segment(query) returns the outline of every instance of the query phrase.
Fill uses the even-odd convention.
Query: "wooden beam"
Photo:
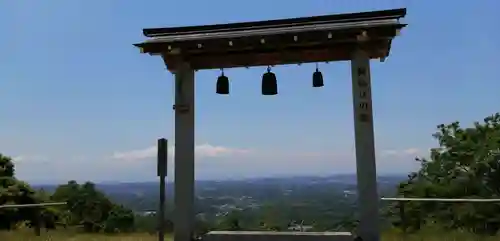
[[[228,68],[258,66],[270,66],[288,64],[337,61],[343,61],[350,60],[353,52],[360,44],[346,43],[342,44],[327,46],[320,48],[314,47],[291,51],[286,49],[256,52],[252,50],[240,52],[232,52],[209,55],[205,54],[170,56],[163,56],[165,64],[170,71],[175,71],[178,67],[179,63],[183,61],[189,62],[192,67],[197,70],[207,69]],[[384,41],[372,42],[362,45],[369,55],[370,58],[379,58],[386,57],[388,52],[388,42]]]

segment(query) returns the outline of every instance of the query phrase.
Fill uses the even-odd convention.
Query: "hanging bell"
[[[216,93],[219,94],[229,94],[229,80],[227,76],[225,76],[223,70],[220,76],[218,77],[216,85]]]
[[[271,68],[269,66],[267,69],[267,72],[263,74],[262,79],[262,95],[277,95],[277,80],[275,74],[271,72]]]
[[[320,87],[324,86],[323,77],[321,72],[319,71],[318,66],[317,64],[316,66],[316,70],[313,74],[313,83],[312,81],[313,87]]]

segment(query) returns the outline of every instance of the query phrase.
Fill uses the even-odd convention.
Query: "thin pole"
[[[165,178],[167,176],[168,146],[166,139],[163,138],[158,140],[157,170],[157,174],[160,178],[160,182],[159,191],[160,195],[159,202],[158,223],[158,233],[159,241],[164,241],[165,233],[165,191],[166,187]]]
[[[36,236],[40,236],[41,234],[41,219],[42,221],[41,214],[41,209],[38,207],[34,207],[34,217],[35,219],[34,232]]]
[[[159,226],[159,241],[164,241],[165,223],[165,176],[161,176],[160,179],[160,195],[159,214],[158,213],[159,222],[158,220]]]
[[[404,233],[405,231],[406,233],[408,224],[407,221],[405,211],[405,202],[401,201],[399,201],[399,210],[400,214],[401,226]]]

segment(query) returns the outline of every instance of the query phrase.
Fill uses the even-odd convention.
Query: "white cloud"
[[[414,155],[420,153],[420,150],[416,148],[408,148],[410,149],[403,150],[403,153],[410,155]]]
[[[156,146],[152,146],[144,149],[133,150],[121,152],[117,152],[113,153],[112,157],[113,159],[126,160],[138,160],[143,159],[156,157],[157,153],[157,148]]]
[[[381,153],[384,156],[415,156],[421,154],[422,152],[420,149],[416,148],[406,148],[408,149],[398,150],[382,150]]]
[[[207,144],[195,145],[195,154],[197,158],[210,157],[215,157],[230,156],[246,154],[252,152],[248,149],[233,148],[222,146],[216,146],[205,143]],[[152,146],[147,148],[135,150],[126,151],[118,152],[113,153],[112,158],[119,160],[125,160],[129,161],[146,159],[151,158],[155,158],[157,154],[157,146]],[[174,154],[174,149],[171,145],[168,152],[172,155]]]
[[[28,163],[37,162],[44,162],[48,161],[48,158],[46,156],[40,155],[19,155],[12,158],[12,160],[16,163],[23,163],[30,162]]]
[[[209,157],[228,156],[244,154],[247,154],[251,152],[249,149],[246,149],[232,148],[220,146],[213,146],[209,144],[203,144],[201,145],[197,145],[195,148],[196,155],[203,157]]]
[[[196,178],[220,179],[282,175],[326,175],[338,173],[354,173],[356,169],[355,149],[318,149],[314,150],[298,148],[281,149],[277,148],[252,149],[236,148],[206,143],[196,145]],[[71,179],[100,181],[104,180],[115,181],[133,181],[156,180],[156,164],[157,146],[152,146],[148,148],[119,151],[102,155],[98,154],[73,152],[66,156],[62,154],[56,155],[20,155],[15,157],[17,176],[23,180],[42,182],[57,180],[63,182]],[[419,166],[413,161],[414,157],[420,154],[428,154],[425,148],[388,149],[377,149],[377,172],[382,173],[404,173],[415,170]],[[169,147],[169,167],[173,167],[173,146],[172,143]],[[174,168],[169,168],[168,178],[173,178]],[[112,169],[113,175],[108,175]]]

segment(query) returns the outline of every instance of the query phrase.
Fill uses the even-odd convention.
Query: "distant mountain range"
[[[334,175],[321,177],[309,176],[264,178],[257,178],[237,180],[223,180],[197,181],[195,193],[197,210],[206,216],[214,218],[220,215],[224,215],[234,210],[255,210],[267,203],[278,203],[282,201],[291,205],[310,205],[313,210],[316,205],[325,206],[320,203],[333,203],[341,209],[348,209],[356,203],[357,192],[355,175]],[[149,213],[157,208],[159,197],[159,182],[132,182],[130,183],[96,183],[96,187],[102,191],[113,201],[124,205],[139,213]],[[387,175],[378,177],[379,196],[394,196],[397,184],[407,177],[403,175]],[[166,194],[167,198],[167,207],[172,208],[174,189],[173,183],[168,182]],[[58,185],[33,185],[34,188],[52,192],[56,189]]]
[[[227,187],[234,186],[246,186],[249,184],[259,187],[268,186],[293,186],[318,183],[319,184],[336,184],[340,186],[349,185],[356,185],[356,174],[340,174],[342,175],[320,176],[306,176],[284,177],[278,177],[254,178],[235,180],[208,180],[196,181],[196,186],[198,190],[203,189],[223,186]],[[158,182],[102,182],[95,185],[101,190],[108,194],[123,193],[156,193],[158,189]],[[387,185],[395,184],[406,179],[406,175],[386,175],[377,177],[379,185],[389,184]],[[35,184],[32,188],[39,189],[43,189],[50,192],[54,191],[58,185],[54,184],[39,185]],[[173,182],[167,182],[167,194],[173,191]]]

